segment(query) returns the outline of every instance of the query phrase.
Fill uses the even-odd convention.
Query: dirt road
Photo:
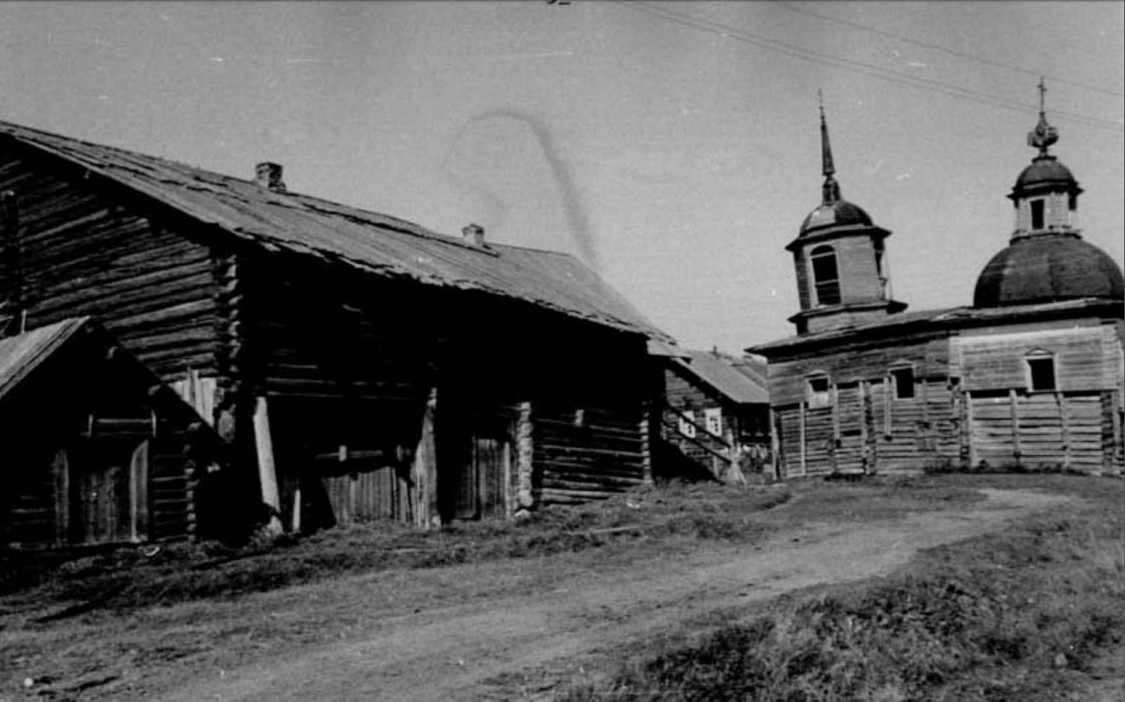
[[[474,596],[433,606],[410,606],[408,592],[400,593],[393,606],[363,615],[367,587],[385,589],[388,583],[355,579],[347,593],[357,611],[355,622],[337,643],[302,646],[235,670],[214,670],[173,692],[159,695],[167,700],[418,700],[485,699],[496,693],[485,681],[504,673],[513,673],[548,664],[564,668],[577,657],[616,646],[684,621],[817,584],[846,582],[886,574],[909,561],[916,551],[983,533],[1027,512],[1060,505],[1072,498],[1020,490],[983,490],[988,499],[969,509],[915,514],[898,520],[857,526],[814,525],[755,546],[708,546],[695,552],[631,563],[628,568],[568,568],[566,559],[557,559],[546,579],[541,572],[531,581],[537,563],[517,562],[446,570],[451,590],[474,582]],[[290,596],[316,599],[316,586],[308,586]],[[409,590],[408,579],[397,584]],[[510,686],[502,696],[514,696]]]

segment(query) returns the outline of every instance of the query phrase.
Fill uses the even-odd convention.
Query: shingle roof
[[[0,132],[36,149],[81,166],[241,239],[252,241],[270,250],[282,249],[341,262],[383,277],[411,279],[423,284],[479,291],[524,301],[617,329],[669,342],[673,339],[649,322],[592,270],[568,254],[499,244],[478,247],[397,218],[291,192],[274,192],[247,180],[222,175],[164,159],[82,141],[0,121]]]
[[[686,350],[689,357],[688,362],[681,362],[681,366],[736,403],[745,404],[768,404],[764,364],[750,359],[735,359],[709,351]]]
[[[56,323],[13,336],[0,339],[0,399],[2,399],[77,332],[90,318],[83,317],[66,319]]]

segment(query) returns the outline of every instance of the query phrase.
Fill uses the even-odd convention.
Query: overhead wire
[[[834,17],[779,1],[773,0],[772,4],[792,12],[802,14],[844,26],[855,28],[905,43],[940,52],[971,61],[1016,72],[1033,77],[1048,78],[1053,82],[1065,84],[1117,97],[1125,97],[1125,93],[1116,91],[1021,67],[953,49],[930,42],[913,39],[902,35],[848,20]]]
[[[861,73],[885,80],[961,99],[1023,113],[1037,111],[1037,107],[974,91],[938,80],[905,74],[868,63],[831,55],[754,34],[726,24],[660,7],[625,0],[611,5],[629,8],[679,24],[717,34],[723,37],[794,57]],[[1091,128],[1120,133],[1125,132],[1125,127],[1120,122],[1083,114],[1060,110],[1052,110],[1052,115]]]

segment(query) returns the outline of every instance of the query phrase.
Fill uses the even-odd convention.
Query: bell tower
[[[843,199],[837,182],[824,109],[820,104],[820,126],[824,182],[822,188],[822,203],[805,218],[798,235],[786,248],[793,253],[801,310],[788,320],[796,325],[798,335],[845,328],[868,322],[906,309],[906,304],[890,298],[888,268],[884,241],[892,232],[875,225],[869,215],[860,207]]]

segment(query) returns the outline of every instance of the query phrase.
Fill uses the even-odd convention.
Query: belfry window
[[[1044,228],[1044,214],[1045,204],[1043,200],[1039,199],[1030,201],[1031,227],[1032,230],[1040,230]]]
[[[819,246],[811,251],[810,258],[817,304],[822,305],[830,305],[839,304],[841,300],[839,275],[835,251],[831,246]]]

